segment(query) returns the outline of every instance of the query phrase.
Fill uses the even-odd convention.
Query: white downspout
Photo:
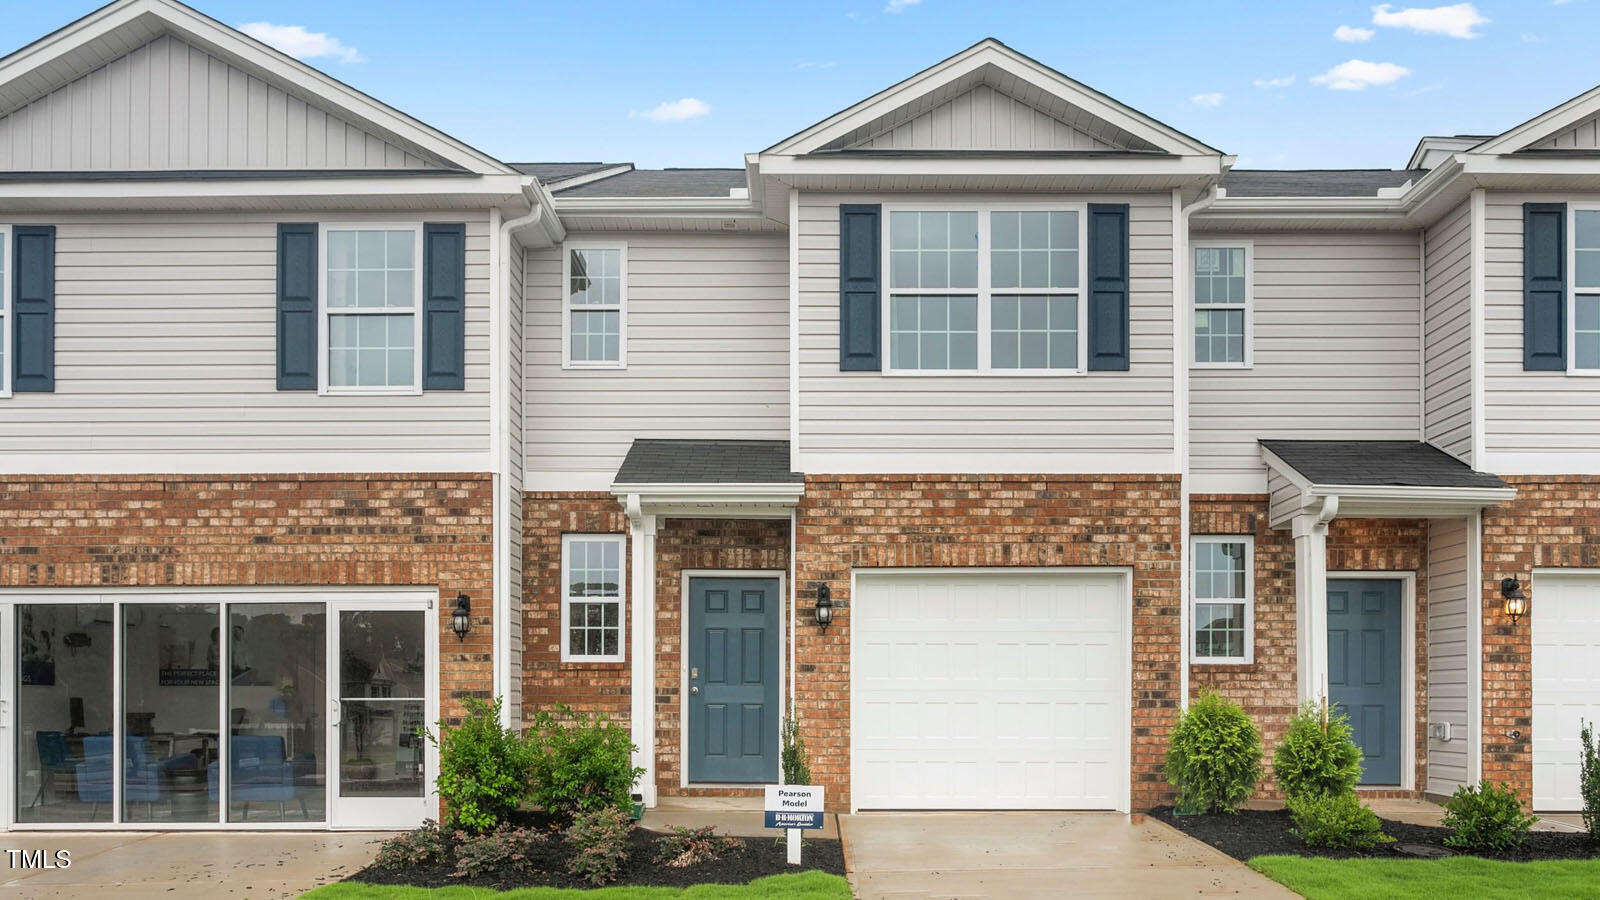
[[[1174,385],[1174,437],[1180,472],[1179,608],[1180,616],[1180,709],[1186,710],[1189,704],[1191,667],[1190,579],[1190,548],[1191,533],[1190,510],[1189,388],[1190,322],[1192,284],[1188,275],[1190,258],[1190,219],[1193,214],[1211,206],[1217,198],[1218,188],[1214,183],[1193,204],[1182,205],[1181,189],[1173,190],[1174,224]]]

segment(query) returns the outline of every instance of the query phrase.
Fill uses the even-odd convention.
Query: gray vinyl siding
[[[1300,488],[1279,473],[1268,471],[1267,488],[1269,496],[1269,520],[1274,527],[1287,527],[1287,522],[1301,510],[1302,497]]]
[[[524,396],[522,375],[524,306],[522,302],[526,253],[513,241],[506,262],[509,288],[505,314],[509,330],[498,338],[509,347],[508,358],[506,429],[508,479],[501,492],[507,507],[507,524],[510,534],[507,550],[510,573],[504,588],[508,614],[503,620],[509,626],[508,651],[507,703],[513,723],[520,723],[522,716],[523,640],[523,532]]]
[[[1425,232],[1426,269],[1425,274],[1424,376],[1425,440],[1470,463],[1473,438],[1471,318],[1472,262],[1471,201],[1464,201]]]
[[[1198,477],[1265,477],[1257,441],[1262,438],[1343,439],[1416,439],[1419,433],[1419,278],[1418,239],[1415,233],[1297,233],[1204,234],[1206,240],[1250,239],[1254,246],[1254,355],[1251,369],[1192,369],[1190,375],[1191,472]]]
[[[1492,454],[1571,454],[1600,452],[1600,382],[1591,377],[1571,376],[1564,372],[1528,371],[1523,370],[1522,295],[1523,202],[1600,202],[1600,194],[1550,194],[1491,192],[1486,197],[1484,248],[1485,451]]]
[[[0,118],[0,170],[37,171],[123,171],[209,169],[331,169],[440,168],[440,163],[381,138],[171,36],[162,36]]]
[[[985,150],[1117,150],[1123,147],[1089,133],[997,91],[981,83],[971,91],[953,98],[909,119],[854,144],[855,149],[897,150],[962,149]]]
[[[254,471],[319,470],[326,453],[363,460],[367,470],[428,471],[441,454],[488,453],[488,214],[456,212],[385,216],[384,221],[466,221],[466,391],[431,391],[419,396],[319,396],[316,392],[275,390],[275,245],[278,217],[257,213],[19,214],[16,220],[57,225],[55,393],[21,393],[0,401],[0,455],[0,468],[17,472],[21,453],[46,461],[63,453],[99,459],[148,455],[148,471],[253,471],[249,467],[214,468],[216,454],[274,458],[271,467]],[[299,212],[293,221],[317,220],[318,215]]]
[[[1427,740],[1427,792],[1448,795],[1468,781],[1469,630],[1472,625],[1468,595],[1469,523],[1463,518],[1429,519],[1427,557],[1427,724],[1450,723],[1452,740],[1440,741],[1429,728]]]
[[[1600,150],[1600,117],[1591,117],[1538,143],[1531,145],[1526,149],[1547,150],[1555,149],[1568,150]]]
[[[914,472],[918,453],[1054,451],[1068,453],[1172,452],[1173,446],[1172,315],[1172,207],[1169,193],[1113,195],[903,195],[802,193],[799,212],[800,451],[812,453],[900,453]],[[841,203],[1034,202],[1046,201],[1130,203],[1131,321],[1131,370],[1052,376],[920,376],[839,371],[839,207]]]
[[[526,465],[529,475],[564,472],[615,473],[633,438],[788,439],[788,254],[786,234],[652,232],[572,236],[627,242],[627,369],[562,369],[562,251],[559,247],[530,251],[527,256],[524,361]]]

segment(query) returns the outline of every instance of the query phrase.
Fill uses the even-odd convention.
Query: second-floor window
[[[420,266],[422,233],[419,225],[361,226],[332,224],[323,227],[323,292],[322,353],[326,361],[324,389],[333,393],[420,393],[421,347],[418,324],[422,301]]]
[[[1251,363],[1251,346],[1253,291],[1252,278],[1253,248],[1249,242],[1196,242],[1193,247],[1194,345],[1193,363],[1199,367],[1248,367]]]
[[[1061,374],[1082,371],[1085,308],[1079,299],[1083,275],[1081,207],[1003,207],[948,209],[890,209],[886,240],[887,326],[888,371],[906,374]]]
[[[626,368],[627,249],[623,243],[569,243],[564,247],[563,282],[563,366],[571,368]]]
[[[1600,208],[1576,208],[1573,213],[1573,256],[1572,267],[1573,301],[1569,320],[1572,324],[1572,369],[1600,373]]]

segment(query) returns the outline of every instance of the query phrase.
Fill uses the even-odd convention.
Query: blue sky
[[[803,3],[511,2],[412,0],[196,0],[196,8],[230,25],[265,22],[282,27],[309,63],[503,160],[630,160],[641,166],[741,166],[743,153],[759,150],[989,35],[1229,154],[1239,154],[1241,168],[1400,167],[1420,135],[1501,131],[1600,83],[1600,0],[1496,0],[1473,4],[1250,2],[959,2],[955,0],[809,0]],[[11,50],[99,6],[92,0],[26,4],[11,0],[0,29],[0,44]]]

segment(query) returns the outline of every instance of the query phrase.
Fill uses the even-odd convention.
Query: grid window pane
[[[1197,303],[1242,304],[1246,302],[1246,269],[1244,248],[1195,248],[1195,290]]]
[[[414,308],[416,304],[415,230],[330,230],[327,237],[328,253],[328,307],[333,308],[395,309]]]
[[[1193,586],[1195,626],[1194,642],[1196,658],[1242,659],[1246,656],[1248,619],[1248,543],[1244,541],[1199,541],[1193,547],[1194,571]]]
[[[414,385],[415,328],[414,314],[403,315],[333,314],[329,316],[329,385],[335,387],[405,387]]]
[[[1204,363],[1227,362],[1244,362],[1244,309],[1206,309],[1195,311],[1195,361]]]
[[[1195,652],[1197,658],[1242,658],[1245,654],[1246,609],[1243,603],[1202,603],[1195,606],[1196,625]]]
[[[1579,369],[1600,369],[1600,295],[1579,295],[1575,298],[1574,319],[1574,366]]]
[[[574,657],[618,655],[620,646],[622,582],[623,574],[621,541],[598,539],[570,539],[566,545],[566,596],[568,619],[567,654]]]
[[[936,370],[977,370],[977,298],[973,296],[924,295],[891,297],[890,336],[891,367],[899,369]]]
[[[991,287],[997,289],[1046,289],[1077,288],[1079,263],[1078,218],[1076,211],[1027,211],[1023,212],[996,212],[991,214]]]
[[[1078,331],[1078,309],[1076,296],[1034,296],[996,295],[991,302],[991,367],[998,369],[1073,369],[1077,367]]]
[[[893,288],[926,289],[973,289],[977,288],[978,221],[976,212],[933,212],[899,211],[890,214],[890,281]]]
[[[585,248],[571,250],[569,296],[569,301],[573,306],[592,305],[615,306],[621,303],[622,250],[614,248]]]
[[[1591,288],[1600,287],[1600,210],[1576,210],[1574,214],[1574,285],[1580,288]]]
[[[581,362],[598,361],[616,362],[619,358],[620,340],[620,310],[573,310],[571,314],[571,329],[570,340],[572,360]]]

